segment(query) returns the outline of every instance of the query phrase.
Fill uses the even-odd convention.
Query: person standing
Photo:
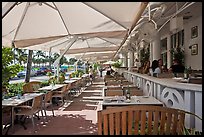
[[[102,74],[103,70],[102,66],[99,67],[100,77],[102,77]]]
[[[93,69],[91,65],[89,68],[89,75],[91,83],[92,85],[93,81]]]

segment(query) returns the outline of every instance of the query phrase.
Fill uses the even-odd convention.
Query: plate
[[[179,81],[181,82],[186,83],[190,80],[186,79],[182,79],[182,80]]]
[[[126,103],[130,103],[132,101],[128,99],[129,100],[125,100]]]
[[[184,78],[180,77],[174,77],[171,79],[176,80],[182,80]]]
[[[143,98],[149,98],[149,96],[143,96]]]

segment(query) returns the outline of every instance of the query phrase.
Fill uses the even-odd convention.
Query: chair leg
[[[35,114],[34,114],[38,119],[39,120],[40,120],[39,113],[37,114],[39,115]]]
[[[42,109],[44,110],[45,116],[47,120],[46,108]]]
[[[51,105],[52,109],[51,107],[52,111],[53,117],[55,116],[54,113],[53,105]]]
[[[43,123],[45,123],[45,119],[47,119],[46,113],[44,116],[43,113],[44,108],[43,108],[39,111],[41,111],[42,117],[45,117],[43,119]]]
[[[27,128],[25,125],[25,122],[27,118],[28,117],[24,117],[24,119],[23,121],[20,120],[20,125],[22,125],[25,131]],[[20,118],[21,120],[23,117],[23,116]]]
[[[35,128],[34,121],[34,116],[32,114],[32,120],[31,118],[33,127],[33,132],[35,132]]]

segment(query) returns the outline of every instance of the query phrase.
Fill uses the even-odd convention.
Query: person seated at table
[[[144,64],[143,74],[148,74],[149,73],[150,65],[150,61],[146,61]]]
[[[162,73],[161,72],[160,67],[159,69],[159,64],[157,60],[154,60],[152,63],[152,65],[150,69],[149,70],[150,75],[154,77],[158,77],[158,74]]]
[[[165,65],[167,64],[163,65],[162,72],[164,73],[168,72],[167,65]]]
[[[158,59],[159,67],[161,71],[162,74],[163,72],[163,68],[164,68],[162,59]]]
[[[169,71],[173,73],[184,73],[184,71],[185,67],[180,63],[178,59],[174,59],[173,61],[173,65],[169,68]]]

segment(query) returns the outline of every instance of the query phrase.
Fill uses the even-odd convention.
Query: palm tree
[[[37,63],[37,62],[35,58],[32,58],[32,61],[34,65],[35,68]]]
[[[69,60],[69,64],[72,65],[78,60],[74,58],[70,58]]]
[[[18,61],[20,65],[25,64],[25,63],[27,60],[27,54],[25,49],[22,49],[14,48],[14,64],[16,60],[17,61]]]
[[[50,57],[49,56],[45,56],[45,60],[44,58],[46,64],[45,65],[50,62]]]
[[[30,75],[32,62],[32,58],[33,50],[29,50],[27,61],[27,65],[26,74],[25,81],[27,84],[30,80]]]
[[[42,57],[44,58],[45,57],[45,53],[42,51],[37,51],[34,56],[35,57],[39,58],[38,59],[39,67],[41,62],[40,57]]]

